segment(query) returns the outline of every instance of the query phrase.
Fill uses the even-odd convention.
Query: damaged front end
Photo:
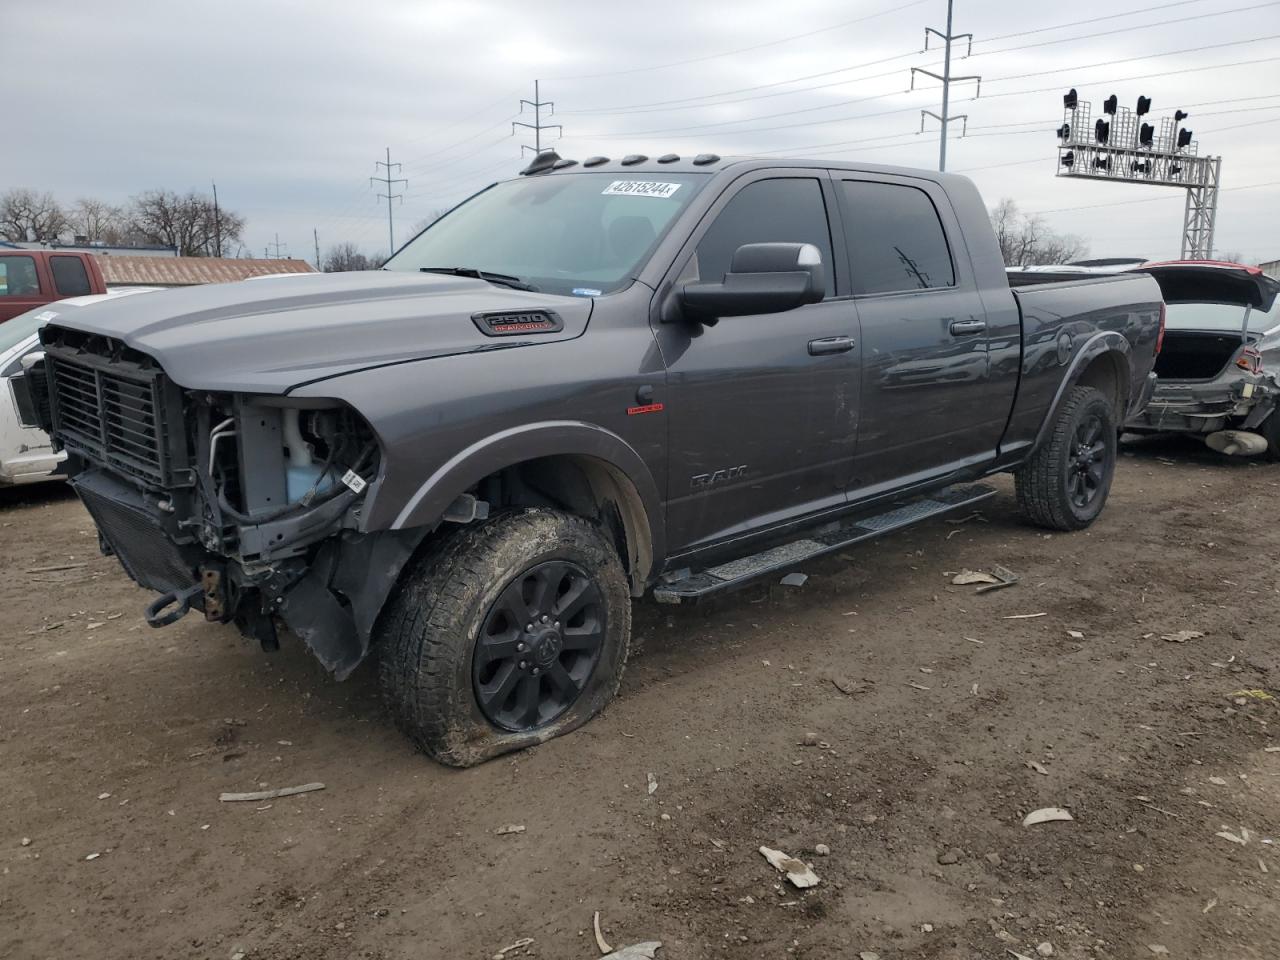
[[[42,333],[49,432],[68,453],[72,483],[98,527],[103,553],[115,555],[133,580],[161,595],[145,611],[149,624],[163,627],[196,608],[213,622],[232,622],[266,649],[277,648],[277,619],[298,635],[340,680],[349,674],[367,653],[375,620],[401,568],[423,537],[423,531],[361,532],[360,517],[367,491],[381,464],[373,430],[355,411],[338,401],[184,390],[171,381],[153,358],[106,337],[51,326]]]

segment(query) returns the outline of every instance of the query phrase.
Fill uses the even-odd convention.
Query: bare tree
[[[1088,253],[1088,243],[1077,235],[1054,233],[1041,216],[1022,214],[1014,200],[1005,197],[990,212],[990,218],[1006,266],[1025,266],[1041,264],[1060,264],[1079,259]]]
[[[176,247],[180,256],[212,256],[215,252],[218,233],[224,250],[241,239],[245,223],[244,218],[224,208],[217,211],[211,198],[192,191],[185,195],[163,190],[149,190],[133,198],[128,211],[128,230],[144,242]]]
[[[0,236],[9,241],[47,241],[56,239],[68,226],[66,214],[50,192],[41,193],[25,188],[17,188],[0,195]]]
[[[349,242],[343,242],[330,247],[322,259],[322,272],[338,272],[372,270],[380,267],[380,260],[365,255],[356,244]]]
[[[123,242],[126,231],[126,220],[124,212],[121,208],[93,198],[82,197],[76,201],[68,216],[69,229],[77,236],[83,236],[90,242],[99,241],[113,243]]]

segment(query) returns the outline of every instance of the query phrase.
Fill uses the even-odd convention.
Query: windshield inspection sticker
[[[614,181],[603,191],[601,195],[621,195],[663,198],[669,198],[680,188],[681,184],[646,181]]]
[[[591,297],[601,295],[602,291],[600,289],[580,287],[572,290],[573,295]]]

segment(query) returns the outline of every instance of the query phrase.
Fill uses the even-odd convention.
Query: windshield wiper
[[[422,267],[419,272],[426,272],[480,279],[493,284],[520,290],[537,292],[538,288],[514,276],[484,271],[470,267]]]

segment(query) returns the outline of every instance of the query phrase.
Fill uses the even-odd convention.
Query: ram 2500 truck
[[[633,596],[683,603],[727,590],[845,546],[992,496],[981,477],[1012,470],[1020,508],[1031,523],[1062,531],[1087,527],[1104,507],[1116,462],[1117,427],[1144,406],[1161,329],[1162,300],[1149,275],[1090,277],[1010,288],[984,205],[965,177],[863,164],[636,156],[575,162],[545,153],[517,177],[482,190],[409,241],[380,271],[198,287],[101,304],[55,320],[42,333],[51,432],[70,455],[71,481],[97,524],[103,546],[136,582],[160,594],[146,618],[160,626],[195,608],[273,649],[282,624],[341,679],[373,654],[396,722],[430,756],[462,766],[575,729],[614,697],[627,656]]]

